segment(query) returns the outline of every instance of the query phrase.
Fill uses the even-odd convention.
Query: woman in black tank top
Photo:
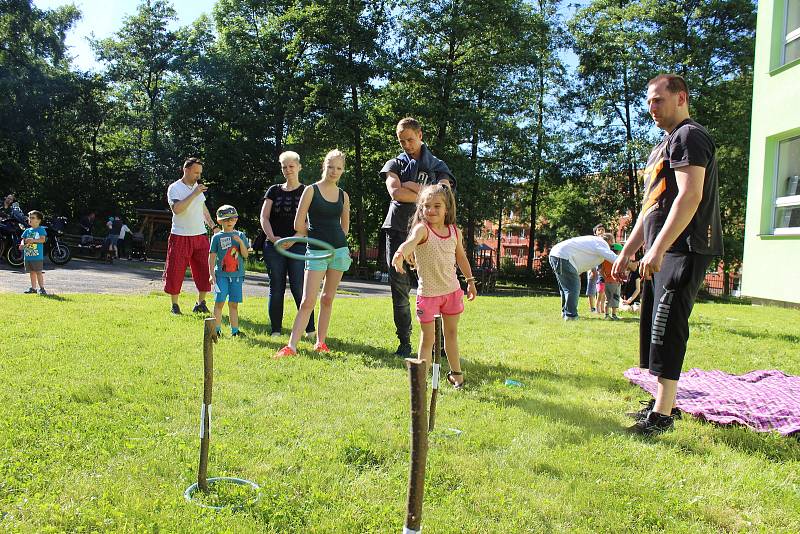
[[[332,245],[335,250],[334,256],[328,260],[311,260],[306,262],[303,296],[288,345],[276,353],[276,357],[284,357],[296,354],[302,326],[313,311],[320,285],[324,277],[324,284],[320,301],[316,344],[313,348],[318,352],[330,352],[325,342],[331,315],[333,302],[339,282],[350,264],[349,251],[347,247],[346,235],[349,231],[349,219],[350,205],[348,195],[338,187],[337,183],[344,171],[345,155],[338,150],[333,150],[326,155],[322,168],[322,179],[304,191],[300,201],[295,220],[295,231],[299,234],[320,239]],[[310,251],[317,248],[309,246]]]
[[[279,156],[282,174],[286,179],[285,183],[272,185],[265,194],[260,216],[261,226],[266,236],[263,251],[263,257],[269,271],[270,277],[268,308],[272,336],[277,337],[281,335],[287,274],[291,293],[299,309],[302,296],[304,271],[304,262],[281,255],[275,249],[274,243],[284,237],[294,236],[294,220],[300,200],[305,187],[299,180],[299,174],[301,167],[299,154],[287,150]],[[306,326],[307,335],[314,335],[314,318],[312,310]],[[305,249],[303,243],[294,243],[287,249],[298,254],[303,254]]]

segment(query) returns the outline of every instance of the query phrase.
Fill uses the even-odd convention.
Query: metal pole
[[[203,356],[204,370],[203,402],[201,408],[201,422],[200,435],[201,441],[198,477],[198,488],[204,492],[208,492],[207,476],[208,458],[211,424],[211,412],[213,377],[213,345],[217,340],[215,324],[215,318],[205,318],[204,325]]]
[[[432,362],[432,390],[430,403],[428,429],[429,432],[433,431],[435,424],[436,407],[439,387],[440,369],[440,361],[443,345],[443,330],[442,315],[434,315],[435,341],[433,349]]]
[[[422,508],[423,501],[425,473],[428,445],[428,435],[426,411],[426,365],[424,360],[409,358],[405,360],[409,371],[411,400],[411,455],[407,501],[407,513],[404,525],[403,534],[419,534],[421,530]]]

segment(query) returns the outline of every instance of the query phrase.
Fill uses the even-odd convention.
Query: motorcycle
[[[19,247],[23,231],[27,228],[27,224],[17,216],[0,221],[0,248],[3,258],[11,265],[17,267],[22,266],[24,262],[23,252]],[[42,225],[47,232],[47,238],[44,245],[47,254],[51,262],[56,265],[63,265],[69,262],[71,258],[71,251],[69,247],[62,239],[67,219],[63,217],[57,217],[49,224]]]

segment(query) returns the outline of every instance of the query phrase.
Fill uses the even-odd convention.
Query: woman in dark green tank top
[[[327,242],[334,248],[334,255],[328,260],[307,260],[302,301],[297,313],[288,345],[276,353],[275,358],[295,355],[302,331],[314,309],[320,285],[324,279],[317,328],[317,340],[313,350],[320,352],[330,352],[325,342],[331,315],[336,290],[344,272],[349,268],[351,262],[346,236],[349,231],[350,204],[348,195],[337,186],[338,182],[344,171],[345,155],[338,150],[333,150],[326,155],[322,168],[322,179],[303,192],[295,219],[295,230],[298,235],[304,235]],[[309,245],[310,249],[317,249]]]
[[[330,202],[324,198],[317,184],[313,184],[314,193],[308,211],[308,236],[328,243],[335,248],[347,247],[347,241],[341,223],[341,217],[344,206],[344,190],[338,189],[338,199],[334,202]],[[309,244],[310,249],[318,250],[321,248]]]

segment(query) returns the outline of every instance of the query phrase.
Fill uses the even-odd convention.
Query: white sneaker
[[[566,321],[573,321],[578,320],[578,317],[576,316],[564,316],[563,320]]]
[[[315,339],[316,337],[316,331],[312,331],[310,332],[306,332],[304,333],[304,337],[308,339]]]
[[[271,337],[280,337],[283,335],[279,332],[272,332],[271,335]]]

